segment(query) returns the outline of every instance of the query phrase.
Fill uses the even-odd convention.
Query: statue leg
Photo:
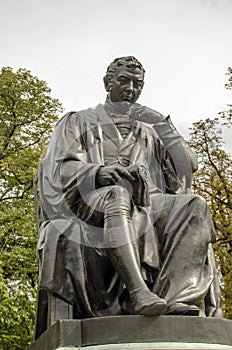
[[[111,186],[104,198],[104,242],[107,248],[106,251],[113,265],[125,284],[129,292],[131,304],[131,313],[136,314],[152,315],[165,313],[166,308],[166,304],[165,300],[160,298],[154,293],[149,290],[142,277],[138,259],[134,248],[133,241],[136,240],[136,232],[131,221],[131,200],[127,190],[120,186]]]

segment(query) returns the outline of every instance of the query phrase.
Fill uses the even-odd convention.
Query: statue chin
[[[126,101],[113,102],[108,98],[106,102],[110,104],[111,108],[116,112],[114,113],[125,114],[126,114],[130,112],[132,107],[133,107],[134,103],[133,103]]]

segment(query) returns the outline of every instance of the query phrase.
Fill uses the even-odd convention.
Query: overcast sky
[[[0,66],[9,66],[15,69],[22,67],[28,69],[40,79],[45,80],[52,91],[52,96],[60,99],[66,111],[83,109],[105,101],[105,93],[102,79],[108,65],[114,58],[126,55],[135,55],[146,68],[145,87],[139,102],[152,108],[166,115],[170,114],[176,127],[187,137],[191,123],[202,118],[215,116],[219,112],[225,109],[227,104],[231,102],[231,93],[224,88],[227,78],[225,74],[228,67],[232,65],[232,0],[0,0],[0,46],[1,50]]]

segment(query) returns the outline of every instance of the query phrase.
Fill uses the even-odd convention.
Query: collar
[[[133,104],[132,104],[128,102],[112,102],[108,96],[107,97],[105,103],[103,106],[106,112],[111,116],[118,116],[122,117],[122,116],[130,118],[128,117],[131,115],[131,111]]]

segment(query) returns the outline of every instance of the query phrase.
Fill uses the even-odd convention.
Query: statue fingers
[[[125,178],[132,181],[135,181],[135,179],[133,175],[125,168],[120,167],[120,168],[117,169],[118,173],[119,171],[120,177]]]
[[[118,171],[118,169],[115,169],[111,174],[112,179],[114,180],[114,184],[121,180],[121,177]]]

